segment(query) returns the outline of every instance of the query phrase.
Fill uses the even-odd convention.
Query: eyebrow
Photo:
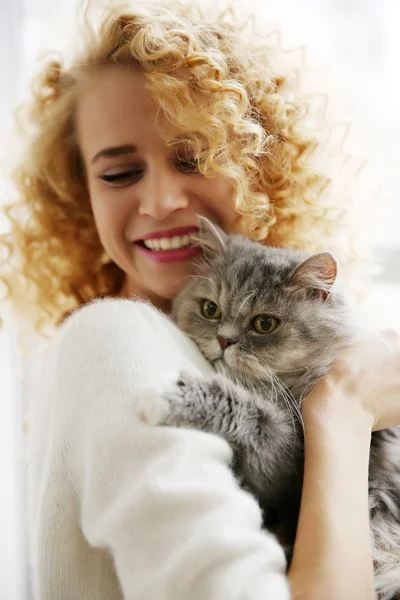
[[[124,145],[105,148],[95,154],[91,161],[91,164],[94,164],[99,158],[104,157],[115,157],[127,154],[137,153],[137,146],[130,144],[127,145]]]

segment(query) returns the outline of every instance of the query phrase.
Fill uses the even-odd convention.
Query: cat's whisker
[[[195,263],[199,269],[179,280],[179,285],[189,283],[173,301],[173,317],[176,323],[194,342],[214,369],[214,378],[200,382],[203,402],[197,403],[197,394],[186,397],[191,408],[184,402],[184,413],[195,427],[220,434],[231,446],[235,460],[232,468],[240,484],[257,498],[266,518],[264,524],[268,528],[270,501],[278,508],[275,528],[295,525],[301,494],[302,472],[304,464],[304,423],[302,415],[302,402],[313,386],[323,375],[340,353],[348,348],[359,326],[348,309],[346,297],[336,285],[329,302],[321,302],[319,296],[310,290],[329,293],[336,277],[337,267],[335,259],[327,252],[310,255],[287,249],[261,246],[235,235],[224,247],[225,233],[222,238],[208,244],[209,256],[202,254]],[[387,432],[375,432],[369,471],[369,501],[374,558],[380,583],[377,591],[382,598],[393,598],[399,590],[398,576],[400,521],[397,508],[400,503],[400,489],[398,473],[399,453],[394,451],[392,435]],[[258,322],[253,323],[255,331],[251,331],[251,320],[257,315],[277,315],[282,326],[273,336],[257,336]],[[220,311],[204,319],[199,305],[204,298],[212,300]],[[221,334],[220,323],[227,325]]]
[[[208,277],[201,275],[195,274],[191,274],[193,275],[188,275],[183,277],[176,282],[179,283],[187,279],[204,279],[208,281],[209,281],[214,287],[215,283],[210,277]]]
[[[294,400],[291,394],[286,392],[286,390],[282,388],[280,380],[276,377],[272,371],[269,374],[270,381],[276,391],[276,400],[282,397],[285,403],[288,408],[290,415],[292,419],[293,428],[295,425],[293,415],[297,415],[297,413]]]
[[[246,302],[250,299],[249,298],[256,296],[256,294],[253,290],[253,292],[249,293],[243,301],[239,308],[233,321],[234,324],[241,313],[241,311]]]
[[[245,290],[244,292],[235,295],[235,298],[240,298],[246,294],[257,294],[257,290]]]
[[[272,390],[272,400],[274,403],[278,403],[278,398],[282,398],[288,408],[288,415],[291,420],[292,428],[294,437],[296,437],[296,425],[294,415],[293,405],[290,399],[287,395],[285,391],[281,389],[279,390],[278,392],[279,384],[279,380],[269,368],[265,371],[265,375],[267,376],[270,387],[268,391]],[[264,381],[260,381],[261,387],[268,387]],[[279,391],[282,393],[279,394]],[[293,450],[294,453],[294,447]]]
[[[246,369],[251,372],[253,381],[250,382],[250,387],[254,387],[254,378],[258,379],[257,385],[268,389],[268,398],[272,400],[273,403],[278,403],[278,398],[282,398],[286,405],[291,419],[294,431],[295,431],[295,426],[294,415],[301,420],[301,414],[299,417],[299,409],[295,400],[290,392],[285,390],[282,386],[282,382],[276,376],[268,364],[260,364],[259,360],[249,364]]]
[[[276,398],[281,397],[277,390],[279,390],[283,399],[291,414],[294,414],[303,427],[303,421],[301,411],[293,395],[289,389],[279,377],[274,372],[268,364],[269,363],[259,361],[261,363],[256,375],[258,379],[258,383],[265,386],[263,381],[266,377],[276,393]]]
[[[301,372],[311,367],[316,363],[319,362],[322,357],[329,349],[337,338],[339,334],[335,334],[329,343],[315,359],[309,363],[297,369],[285,370],[279,369],[279,373],[285,373],[289,374]]]
[[[299,403],[298,403],[288,387],[286,385],[277,375],[273,374],[274,379],[275,379],[278,386],[279,387],[284,398],[286,398],[298,420],[304,432],[304,423]]]

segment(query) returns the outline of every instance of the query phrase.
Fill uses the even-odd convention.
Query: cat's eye
[[[253,327],[256,332],[262,334],[269,334],[276,330],[278,326],[279,322],[276,318],[270,315],[266,314],[262,314],[255,317],[252,322]]]
[[[210,300],[206,299],[207,300],[203,300],[201,307],[201,311],[204,317],[208,319],[217,319],[221,317],[221,311],[216,303]]]

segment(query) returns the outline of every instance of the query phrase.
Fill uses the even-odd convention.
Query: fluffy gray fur
[[[337,264],[329,252],[310,256],[296,251],[262,246],[237,235],[228,236],[202,219],[200,239],[204,251],[197,275],[192,277],[173,303],[172,317],[177,324],[197,345],[217,374],[206,380],[182,373],[175,387],[162,395],[168,406],[162,425],[194,428],[222,436],[232,446],[234,458],[233,468],[243,486],[256,496],[263,510],[265,526],[276,533],[290,549],[295,537],[300,502],[303,467],[303,436],[300,405],[304,396],[355,336],[354,319],[336,280]],[[397,428],[372,434],[371,446],[369,496],[377,591],[384,600],[395,598],[400,588],[400,438]],[[264,314],[278,318],[278,327],[271,334],[257,333],[252,325],[254,317]],[[205,318],[201,310],[205,299],[214,301],[222,315],[216,319]]]

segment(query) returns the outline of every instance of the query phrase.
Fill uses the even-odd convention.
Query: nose
[[[181,174],[174,172],[168,165],[153,165],[146,173],[141,183],[139,214],[150,216],[158,220],[164,220],[174,211],[187,208],[189,204],[187,192],[185,189]]]
[[[219,342],[221,349],[223,349],[223,350],[232,345],[236,343],[237,343],[237,341],[232,339],[226,338],[219,335],[218,334],[217,338]]]

